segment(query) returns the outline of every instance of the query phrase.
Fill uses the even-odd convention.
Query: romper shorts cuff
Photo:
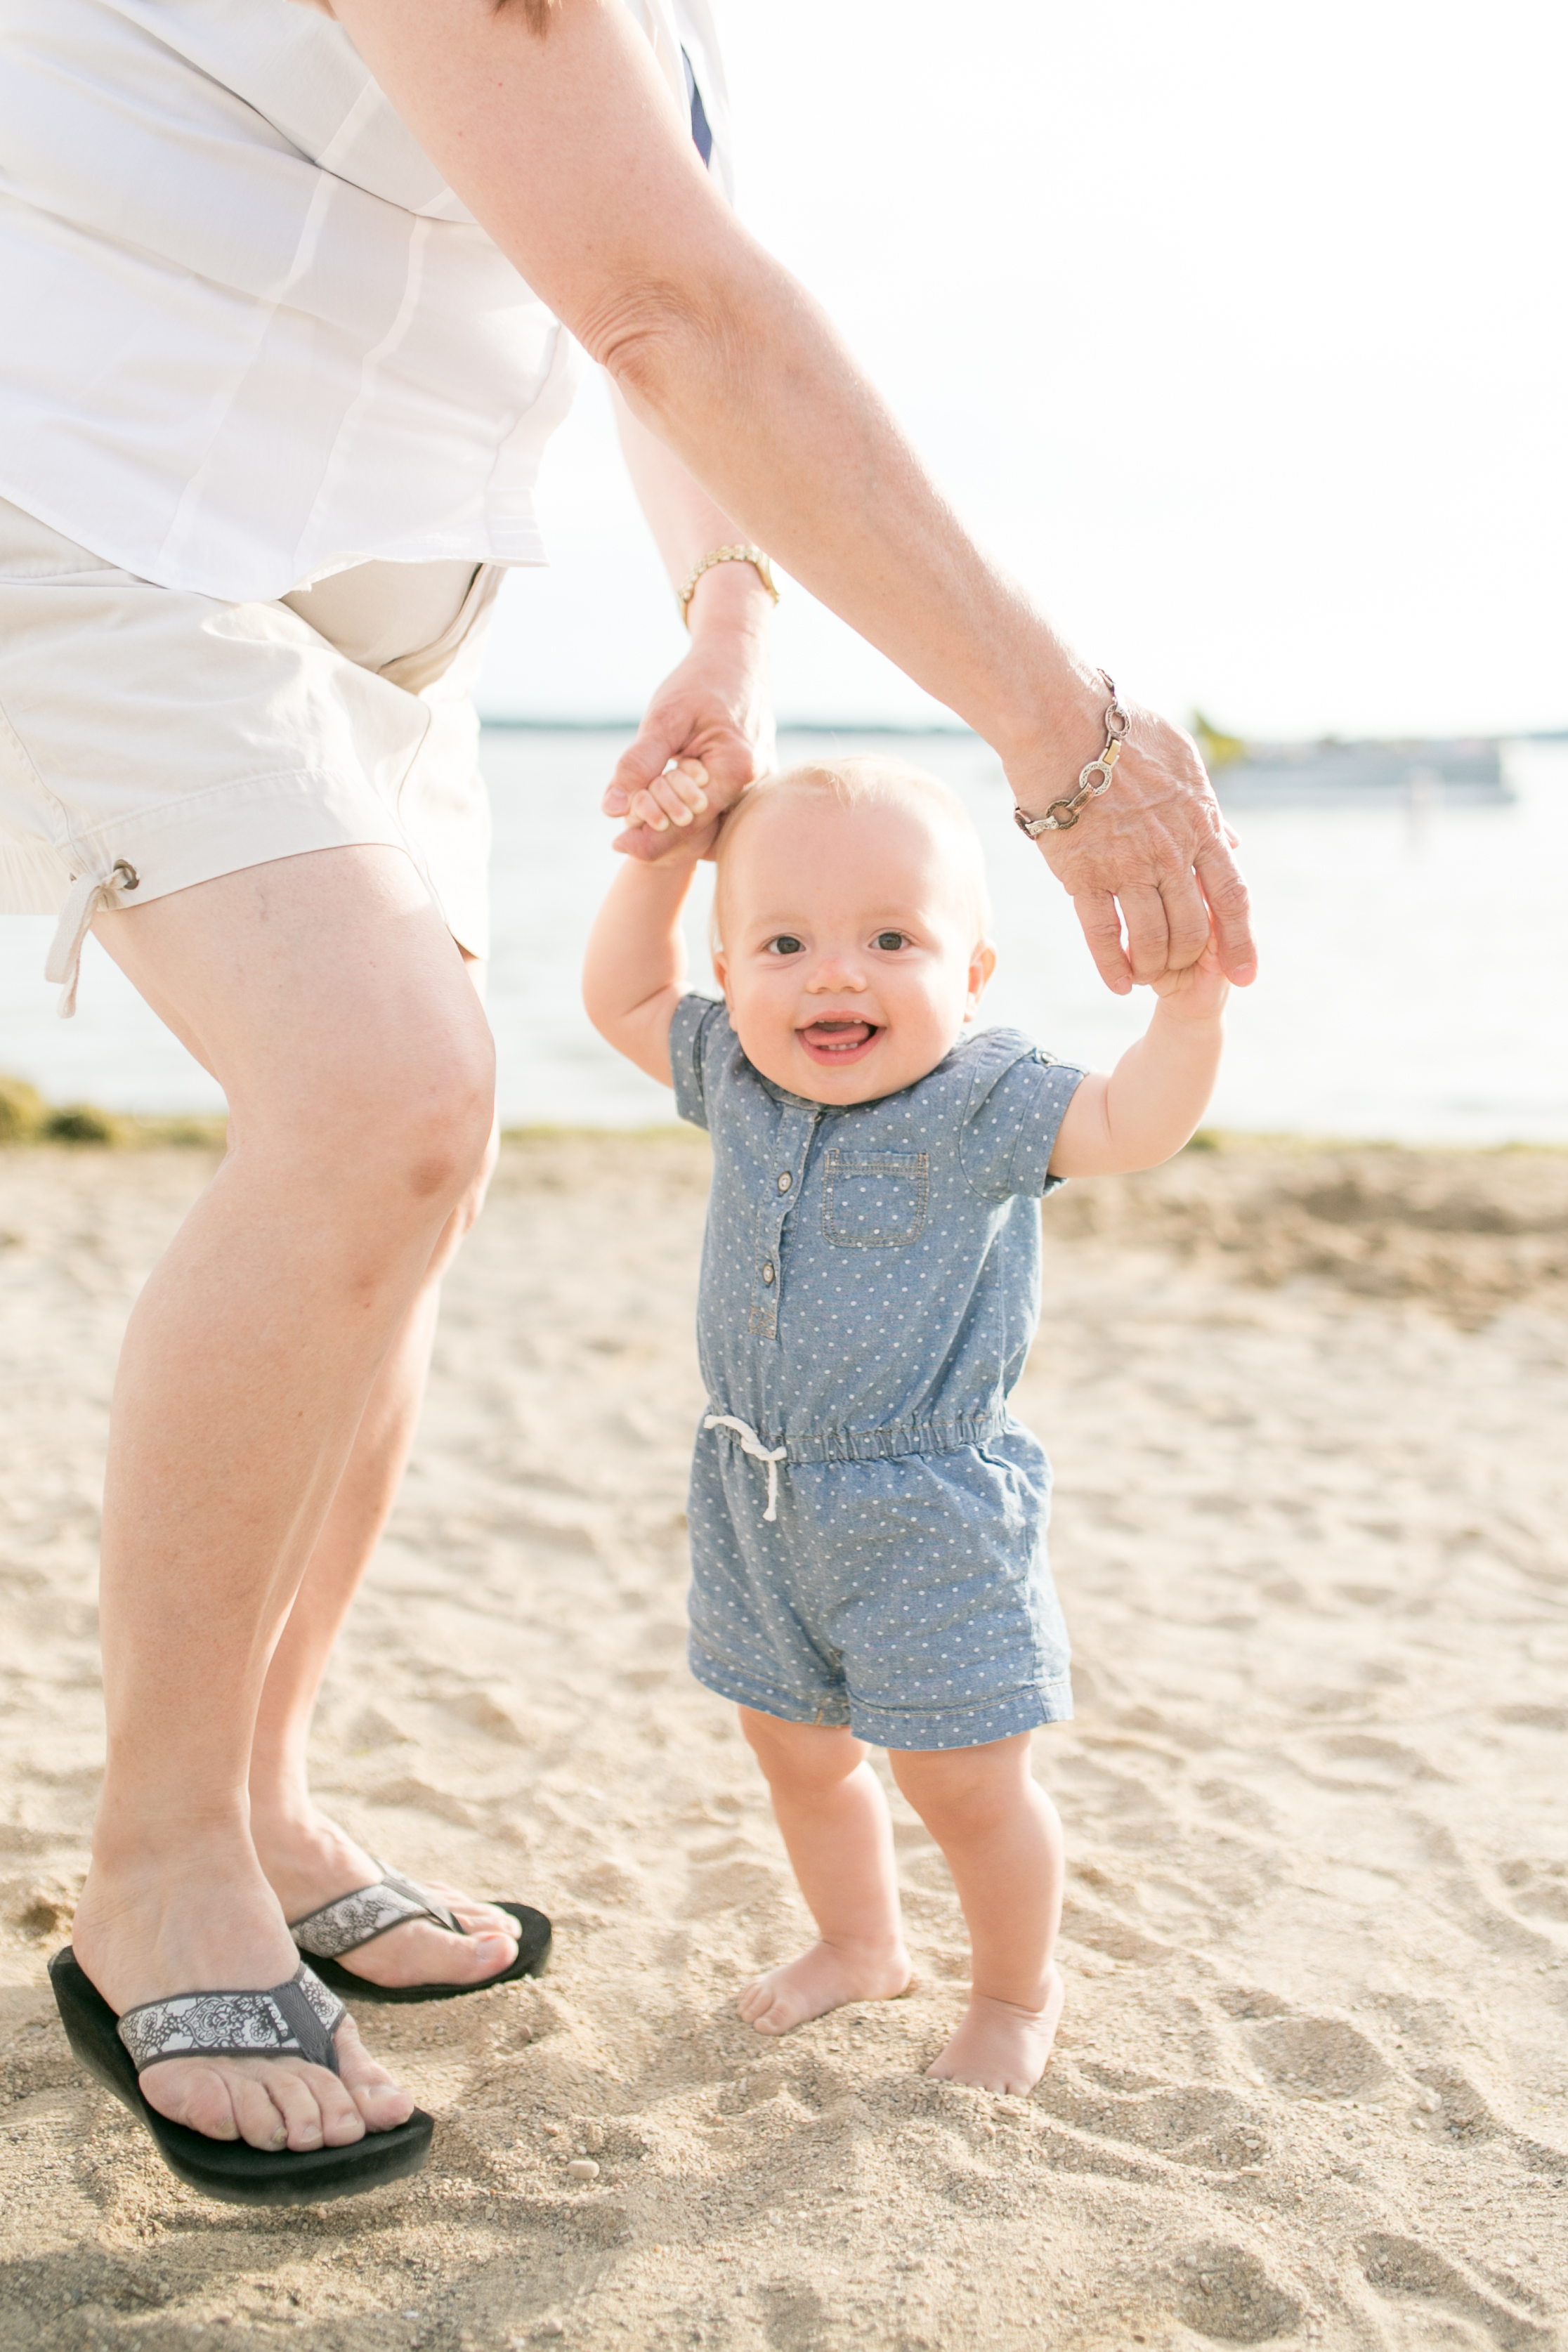
[[[842,1690],[826,1690],[820,1696],[798,1696],[763,1681],[709,1651],[693,1630],[689,1630],[688,1663],[694,1678],[705,1687],[732,1703],[784,1721],[847,1728],[851,1723],[851,1707]]]
[[[903,1707],[887,1708],[850,1701],[850,1723],[856,1736],[870,1744],[892,1750],[945,1750],[977,1747],[1071,1718],[1073,1712],[1069,1675],[1065,1675],[979,1701],[939,1708]]]
[[[710,1653],[692,1631],[689,1635],[688,1658],[694,1679],[722,1698],[784,1721],[849,1729],[866,1743],[889,1749],[923,1751],[972,1748],[1070,1718],[1074,1711],[1068,1673],[978,1701],[941,1707],[883,1707],[860,1703],[839,1688],[805,1696],[765,1683]]]

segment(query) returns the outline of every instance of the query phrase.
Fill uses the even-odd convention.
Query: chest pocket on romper
[[[855,1153],[834,1149],[826,1153],[823,1221],[825,1235],[830,1243],[845,1247],[879,1247],[905,1245],[919,1238],[926,1220],[929,1186],[929,1158],[927,1153]]]

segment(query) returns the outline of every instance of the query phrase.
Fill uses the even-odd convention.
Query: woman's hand
[[[727,565],[704,575],[692,600],[692,650],[653,694],[637,738],[618,763],[602,803],[605,814],[626,819],[613,846],[647,863],[672,854],[690,855],[690,828],[719,817],[773,761],[773,730],[768,688],[767,618],[772,604],[759,604],[760,583],[749,566]],[[707,855],[718,825],[710,822]],[[719,570],[744,579],[721,580]]]
[[[1236,839],[1224,822],[1196,747],[1187,735],[1154,713],[1129,702],[1131,722],[1109,791],[1084,809],[1073,827],[1039,836],[1037,846],[1070,896],[1100,977],[1118,994],[1195,964],[1213,938],[1219,968],[1235,983],[1246,986],[1257,972],[1247,887],[1232,853]],[[1009,775],[1018,803],[1030,814],[1042,814],[1054,799],[1070,797],[1077,787],[1077,769],[1064,774],[1060,748],[1045,759],[1009,761]],[[1083,741],[1083,763],[1098,755],[1103,738],[1104,681],[1095,678],[1076,725],[1057,729],[1056,740]]]

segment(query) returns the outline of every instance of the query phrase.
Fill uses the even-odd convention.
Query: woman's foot
[[[745,1988],[736,2003],[741,2016],[759,2032],[780,2035],[841,2005],[897,1997],[908,1990],[911,1974],[908,1954],[901,1943],[868,1948],[853,1948],[820,1941],[801,1958],[766,1972]]]
[[[103,1999],[118,2015],[142,2003],[190,1991],[267,1990],[292,1977],[300,1963],[275,1897],[253,1864],[238,1863],[230,1845],[216,1855],[187,1851],[176,1870],[110,1868],[95,1862],[78,1907],[71,1938],[77,1960]],[[352,2021],[345,2018],[335,2038],[342,2076],[303,2060],[219,2057],[159,2060],[139,2077],[142,2095],[160,2114],[209,2137],[269,2150],[342,2147],[405,2122],[415,2103],[365,2052]]]
[[[392,1989],[423,1985],[469,1985],[500,1974],[517,1959],[516,1923],[506,1913],[433,1880],[419,1882],[461,1921],[466,1932],[457,1936],[427,1920],[412,1920],[338,1958],[338,1966],[378,1987]],[[251,1830],[261,1864],[289,1922],[299,1920],[346,1894],[374,1883],[382,1876],[376,1862],[316,1808],[268,1822],[253,1809]]]
[[[1036,2011],[978,1994],[972,1995],[968,2014],[940,2056],[926,2071],[929,2078],[952,2081],[999,2094],[1022,2095],[1031,2091],[1043,2074],[1052,2049],[1066,1991],[1059,1970],[1053,1964],[1048,1971],[1044,2003]]]

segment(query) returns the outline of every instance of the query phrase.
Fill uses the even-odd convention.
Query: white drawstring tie
[[[754,1430],[743,1421],[729,1415],[709,1413],[703,1423],[704,1431],[721,1426],[732,1432],[739,1439],[744,1454],[767,1465],[767,1503],[763,1517],[765,1522],[776,1522],[776,1506],[778,1481],[778,1464],[786,1459],[787,1448],[782,1445],[771,1451],[765,1448]]]
[[[86,874],[77,878],[63,908],[45,967],[45,980],[63,985],[57,1009],[59,1019],[70,1019],[75,1013],[80,959],[88,930],[100,908],[114,908],[121,891],[133,891],[140,887],[140,876],[125,859],[117,860],[107,876]]]

